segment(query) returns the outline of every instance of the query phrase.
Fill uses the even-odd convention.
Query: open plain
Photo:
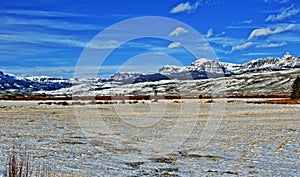
[[[193,100],[187,100],[148,102],[108,104],[63,106],[59,105],[40,105],[35,101],[0,101],[0,176],[5,176],[8,156],[15,151],[20,156],[26,153],[30,156],[30,166],[32,174],[42,174],[50,176],[300,176],[300,105],[250,104],[242,100],[236,100],[232,102],[222,101],[210,102],[206,100]]]

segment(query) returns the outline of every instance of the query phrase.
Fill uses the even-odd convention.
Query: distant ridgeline
[[[263,73],[273,71],[287,70],[296,68],[300,68],[300,57],[296,58],[287,52],[282,58],[271,58],[273,57],[253,60],[243,64],[238,64],[219,62],[202,58],[195,61],[188,66],[182,66],[184,67],[167,65],[160,68],[157,73],[151,74],[146,74],[135,72],[120,72],[116,73],[109,79],[89,78],[91,79],[65,79],[46,77],[45,76],[39,77],[22,77],[6,74],[0,71],[0,90],[7,90],[24,92],[51,91],[68,88],[89,82],[93,85],[96,85],[98,90],[110,88],[115,84],[119,85],[122,84],[132,84],[144,82],[154,82],[164,80],[192,80],[225,77],[233,75],[238,75],[248,73],[262,72]],[[71,93],[70,89],[65,92]],[[81,90],[85,90],[87,88],[81,88]]]
[[[0,71],[0,90],[11,90],[23,92],[45,91],[57,90],[63,88],[71,87],[72,85],[70,82],[66,82],[65,79],[53,78],[48,78],[44,77],[39,79],[35,78],[30,79],[23,77],[18,77],[8,74],[4,74],[4,73]]]
[[[219,62],[212,60],[208,60],[204,58],[199,59],[195,61],[188,66],[182,66],[184,67],[177,66],[167,65],[160,68],[157,73],[153,74],[148,74],[132,72],[120,72],[113,75],[109,81],[121,82],[125,84],[131,83],[146,82],[150,82],[162,80],[169,80],[173,79],[182,80],[190,80],[201,79],[214,78],[242,74],[246,73],[263,72],[276,71],[292,69],[296,68],[300,68],[300,57],[297,58],[288,53],[287,53],[281,58],[272,58],[272,57],[253,60],[243,64],[235,64],[231,63]]]

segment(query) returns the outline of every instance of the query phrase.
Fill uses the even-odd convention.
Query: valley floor
[[[219,101],[212,103],[207,103],[207,101],[193,100],[158,102],[153,103],[149,102],[134,104],[111,104],[76,106],[46,105],[40,105],[35,101],[0,101],[0,176],[4,176],[8,157],[11,152],[16,152],[21,155],[26,152],[30,155],[32,170],[36,174],[44,171],[59,176],[300,176],[300,105],[259,104],[248,104],[242,99],[231,103]]]

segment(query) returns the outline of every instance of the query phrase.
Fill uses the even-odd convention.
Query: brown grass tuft
[[[20,160],[20,158],[19,160],[15,154],[11,154],[8,160],[8,164],[7,175],[9,177],[29,177],[30,173],[29,168],[29,156],[26,154],[24,158]]]
[[[277,149],[280,149],[286,145],[286,143],[285,142],[281,142],[278,146]]]

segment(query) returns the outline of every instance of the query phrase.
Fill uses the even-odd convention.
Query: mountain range
[[[64,79],[47,77],[22,77],[16,76],[9,74],[4,74],[4,73],[0,71],[0,90],[8,90],[22,92],[48,91],[57,90],[58,90],[62,88],[71,87],[72,85],[69,81],[68,79]]]
[[[160,68],[157,73],[151,74],[147,74],[135,72],[123,72],[115,73],[110,79],[90,78],[81,79],[71,78],[64,79],[60,78],[42,77],[22,77],[0,72],[0,90],[6,90],[22,92],[32,92],[52,94],[95,94],[100,95],[121,94],[148,94],[153,93],[153,88],[164,94],[182,94],[183,91],[186,94],[204,94],[212,90],[213,84],[219,82],[228,85],[222,89],[234,95],[235,94],[243,95],[248,94],[255,94],[263,92],[267,94],[273,90],[266,90],[265,87],[270,84],[277,85],[279,90],[271,86],[270,88],[276,89],[278,93],[285,93],[293,79],[300,72],[300,57],[296,58],[287,52],[282,58],[274,58],[272,57],[253,60],[243,64],[238,64],[219,62],[202,58],[195,61],[188,66],[177,66],[167,65]],[[281,85],[276,84],[281,82]]]
[[[300,68],[300,57],[297,58],[287,52],[282,58],[274,58],[272,57],[253,60],[243,64],[225,63],[227,62],[219,62],[202,58],[195,61],[188,66],[182,66],[184,67],[168,65],[159,68],[158,73],[153,74],[133,73],[128,72],[118,73],[112,76],[110,80],[119,82],[128,83],[147,82],[163,80],[188,80],[205,79],[212,78],[225,77],[247,73],[265,72],[285,70]]]

